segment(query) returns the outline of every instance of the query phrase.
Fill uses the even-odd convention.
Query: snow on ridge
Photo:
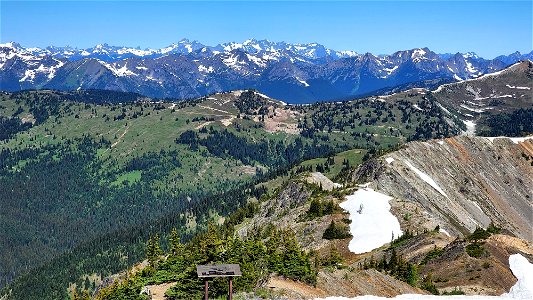
[[[266,95],[256,91],[254,91],[255,94],[260,96],[264,98],[271,99],[273,99]],[[283,101],[282,103],[284,103]]]
[[[426,53],[426,51],[422,49],[414,49],[414,50],[411,55],[411,58],[420,57],[424,56]]]
[[[478,80],[483,79],[485,78],[499,75],[507,70],[512,68],[520,64],[521,63],[520,61],[503,69],[492,73],[488,73],[478,77],[471,79],[464,80],[460,79],[461,81],[465,82]],[[447,86],[452,85],[455,83],[449,83],[441,85],[431,92],[439,93],[437,92],[439,92],[444,88]],[[456,75],[454,77],[456,80],[457,78],[455,78]],[[450,71],[454,72],[451,70],[450,70]]]
[[[480,109],[472,108],[463,104],[462,104],[459,106],[470,111],[478,113],[482,113],[486,110],[482,108]]]
[[[261,67],[265,67],[266,65],[266,63],[260,58],[256,56],[246,53],[247,58],[255,64]]]
[[[444,191],[438,185],[429,175],[423,172],[414,166],[408,161],[404,159],[404,163],[413,171],[417,174],[420,178],[431,186],[442,195],[446,197],[448,197]]]
[[[533,140],[533,136],[519,137],[511,137],[503,136],[500,136],[496,137],[482,137],[492,142],[496,139],[509,139],[514,143],[516,144],[524,142],[527,140]]]
[[[39,73],[44,74],[48,74],[47,75],[48,80],[51,80],[55,75],[56,70],[62,67],[64,64],[63,62],[57,59],[53,58],[57,63],[57,64],[49,67],[45,67],[41,62],[37,68],[33,69],[29,69],[25,70],[24,76],[20,79],[19,78],[19,82],[30,81],[28,82],[33,82],[38,72]]]
[[[135,76],[139,75],[135,73],[127,68],[127,63],[125,63],[123,67],[118,68],[113,64],[107,63],[103,61],[99,60],[98,61],[98,62],[111,71],[116,77],[131,76]]]
[[[295,77],[295,79],[299,82],[305,86],[303,87],[307,87],[311,86],[304,80],[302,80],[298,77]]]
[[[467,81],[472,81],[476,80],[485,79],[485,78],[499,75],[508,70],[520,64],[521,63],[520,61],[503,69],[495,72],[485,74],[479,77],[472,79],[464,80]]]
[[[350,231],[353,236],[348,247],[351,252],[358,254],[368,252],[381,246],[391,241],[391,237],[395,238],[401,236],[402,232],[398,220],[390,211],[390,207],[389,201],[392,197],[375,191],[367,187],[362,187],[353,194],[347,197],[347,201],[341,202],[339,206],[350,213]]]
[[[512,86],[508,84],[506,84],[507,87],[513,89],[517,89],[530,90],[530,87],[524,87],[516,86]]]

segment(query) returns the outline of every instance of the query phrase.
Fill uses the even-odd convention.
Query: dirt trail
[[[231,115],[233,113],[231,113],[227,111],[222,110],[215,108],[207,106],[201,105],[197,105],[202,108],[216,111],[224,113]]]
[[[228,126],[230,126],[235,118],[235,116],[232,116],[226,119],[222,119],[221,122],[223,125],[227,127]]]
[[[111,147],[112,148],[114,148],[121,140],[126,134],[128,132],[129,128],[130,127],[125,127],[124,132],[118,137],[117,141],[112,144]]]
[[[269,281],[267,285],[270,288],[276,289],[280,289],[284,290],[290,294],[295,296],[299,296],[306,299],[311,299],[319,297],[325,297],[328,295],[323,290],[309,286],[303,283],[277,277],[272,277]]]
[[[166,299],[164,295],[167,290],[177,284],[175,283],[177,282],[172,282],[168,283],[165,283],[157,285],[150,285],[146,286],[150,292],[152,297],[150,298],[153,300],[162,300]]]
[[[207,126],[213,122],[214,121],[208,121],[206,122],[201,124],[196,127],[195,129],[199,130],[200,129]]]

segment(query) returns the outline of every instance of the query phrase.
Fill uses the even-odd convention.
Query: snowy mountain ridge
[[[396,52],[390,55],[359,54],[352,51],[338,51],[327,48],[317,43],[297,44],[250,39],[241,43],[225,43],[212,47],[184,39],[179,42],[160,49],[145,49],[111,46],[107,44],[100,44],[88,49],[80,49],[69,47],[27,48],[13,42],[0,45],[0,89],[7,91],[44,88],[63,90],[92,89],[104,89],[134,92],[157,98],[192,98],[223,91],[254,88],[267,95],[293,103],[301,103],[349,98],[367,94],[380,90],[408,84],[412,87],[435,87],[443,83],[475,78],[482,75],[498,71],[520,60],[533,59],[533,52],[525,55],[517,53],[488,60],[481,58],[474,53],[440,55],[426,48],[418,48]]]

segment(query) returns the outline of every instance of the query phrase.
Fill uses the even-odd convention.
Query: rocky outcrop
[[[518,237],[533,242],[533,139],[520,142],[505,138],[489,138],[460,136],[441,140],[408,143],[404,148],[367,163],[360,167],[352,179],[362,182],[371,181],[371,187],[395,198],[391,203],[395,214],[405,222],[413,216],[413,222],[418,222],[417,226],[433,229],[437,225],[448,233],[461,236],[473,231],[477,227],[487,227],[491,222]]]

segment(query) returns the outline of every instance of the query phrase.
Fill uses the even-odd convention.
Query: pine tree
[[[315,198],[311,201],[310,205],[307,215],[312,218],[318,217],[322,216],[322,210],[323,212],[322,204],[319,199]]]
[[[147,243],[146,248],[146,256],[149,263],[151,267],[156,268],[157,268],[157,263],[159,260],[159,256],[163,253],[161,249],[160,250],[159,240],[159,236],[157,233],[156,235],[150,238]]]
[[[178,230],[174,227],[171,231],[169,239],[170,243],[170,254],[176,257],[176,256],[180,256],[182,253],[184,248],[183,244],[180,243],[181,239]]]
[[[417,268],[415,264],[409,263],[408,266],[408,270],[407,274],[406,279],[405,281],[412,286],[416,286],[416,284],[418,280],[418,275]]]

